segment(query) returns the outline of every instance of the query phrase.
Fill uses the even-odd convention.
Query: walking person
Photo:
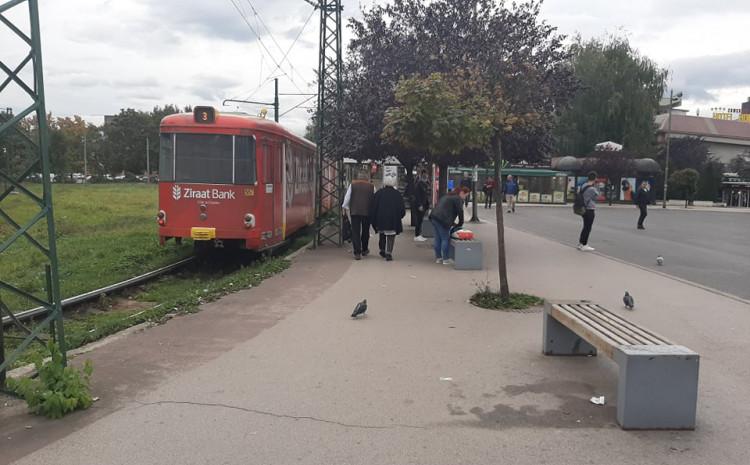
[[[650,187],[647,181],[643,180],[640,185],[635,198],[636,204],[640,211],[640,213],[637,225],[637,229],[641,230],[645,230],[644,221],[647,216],[647,209],[649,202],[649,193]]]
[[[422,170],[419,178],[414,187],[414,195],[411,207],[414,211],[416,224],[415,227],[415,235],[414,240],[418,242],[423,242],[428,240],[422,236],[422,225],[425,215],[430,204],[429,199],[429,191],[428,176],[426,171]]]
[[[346,192],[342,208],[348,211],[351,221],[353,252],[355,260],[360,260],[362,256],[366,256],[369,254],[370,222],[369,211],[374,198],[374,185],[370,182],[366,173],[362,171],[357,174],[356,180],[351,183]]]
[[[496,183],[494,179],[491,175],[490,177],[488,177],[483,186],[483,190],[485,195],[485,209],[491,208]]]
[[[379,242],[380,255],[388,261],[392,261],[392,254],[394,249],[396,236],[403,231],[402,219],[406,213],[403,197],[395,187],[397,181],[395,177],[388,176],[384,178],[384,187],[377,191],[374,196],[370,212],[370,217],[372,225],[376,232],[380,234]]]
[[[595,172],[589,172],[587,176],[587,181],[580,189],[579,194],[581,195],[586,212],[582,215],[583,221],[583,228],[580,235],[578,249],[583,252],[596,250],[588,244],[589,236],[591,231],[595,216],[596,200],[599,195],[599,193],[595,186],[597,175]]]
[[[505,198],[508,205],[508,213],[515,212],[516,197],[518,193],[519,188],[517,183],[514,179],[512,175],[508,175],[504,187]]]
[[[463,224],[464,220],[463,203],[470,193],[470,190],[466,187],[462,187],[456,192],[448,193],[440,199],[437,205],[432,211],[430,215],[430,220],[435,231],[434,246],[435,257],[438,264],[450,265],[454,262],[449,258],[450,235],[451,229],[455,227],[460,228]]]

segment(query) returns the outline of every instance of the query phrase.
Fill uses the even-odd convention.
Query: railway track
[[[192,256],[174,263],[129,279],[62,300],[61,304],[63,308],[69,307],[77,304],[97,298],[103,294],[108,294],[123,290],[129,287],[145,282],[183,267],[193,262],[196,257]],[[45,315],[49,310],[41,306],[14,314],[15,319],[22,322]],[[6,316],[2,318],[2,325],[5,326],[12,324],[13,320],[10,316]]]

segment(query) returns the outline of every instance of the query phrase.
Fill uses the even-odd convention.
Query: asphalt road
[[[635,207],[605,207],[598,209],[589,242],[599,253],[662,272],[750,300],[750,214],[724,211],[708,211],[650,208],[645,231],[636,230],[638,211]],[[505,214],[506,226],[576,246],[582,224],[581,219],[572,213],[572,208],[554,207],[527,207],[519,206],[515,214]],[[484,209],[480,208],[480,217],[495,220]],[[655,259],[661,254],[665,261],[664,266],[658,266]]]

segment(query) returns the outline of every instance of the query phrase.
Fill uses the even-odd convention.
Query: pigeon
[[[367,300],[365,299],[361,302],[357,303],[352,314],[351,315],[352,318],[356,318],[365,313],[367,309]]]
[[[626,307],[631,310],[634,308],[634,300],[632,296],[626,290],[623,300],[625,307]]]
[[[664,259],[660,254],[656,259],[658,265],[661,266],[664,264]]]

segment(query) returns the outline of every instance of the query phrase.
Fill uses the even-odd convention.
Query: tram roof
[[[314,143],[306,139],[293,134],[282,125],[271,120],[253,116],[245,113],[228,112],[224,113],[216,111],[215,122],[208,124],[194,122],[194,113],[181,113],[169,115],[163,118],[160,124],[160,131],[165,132],[189,132],[220,133],[224,131],[238,132],[249,131],[261,131],[270,133],[296,141],[312,148],[316,147]]]

